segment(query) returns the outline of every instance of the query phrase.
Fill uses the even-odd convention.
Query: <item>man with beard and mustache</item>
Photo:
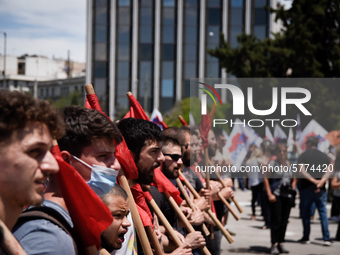
[[[225,188],[218,180],[215,172],[212,173],[210,173],[210,186],[215,209],[217,218],[221,221],[226,212],[226,209],[222,201],[218,198],[217,194],[220,193],[223,197],[227,199],[233,196],[233,189],[227,186],[227,184]],[[220,246],[222,235],[220,230],[215,226],[214,229],[214,233],[215,239],[207,239],[207,247],[212,254],[213,255],[220,255]],[[215,136],[213,130],[209,130],[207,139],[208,141],[208,153],[210,164],[216,166],[214,158],[217,150],[217,144]],[[206,162],[201,161],[199,166],[204,166]]]
[[[118,126],[124,138],[133,158],[138,170],[138,179],[135,181],[143,186],[148,186],[153,182],[154,170],[159,167],[164,160],[164,156],[161,150],[162,141],[162,133],[159,127],[154,123],[143,119],[127,118],[119,121]],[[191,248],[188,247],[188,243],[183,243],[183,245],[174,251],[173,254],[187,254],[187,252],[191,252]],[[162,195],[158,190],[151,186],[150,189],[150,193],[154,196],[156,204],[159,198],[160,198],[165,205]],[[143,254],[142,250],[139,242],[138,247],[138,254]],[[163,240],[164,235],[162,235],[162,244]],[[157,192],[157,198],[155,195]]]

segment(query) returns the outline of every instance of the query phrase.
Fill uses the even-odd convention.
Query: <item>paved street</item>
[[[229,216],[228,227],[231,231],[236,233],[236,236],[233,236],[234,241],[231,245],[223,236],[221,248],[222,250],[221,254],[233,254],[237,255],[246,254],[268,254],[270,245],[270,229],[262,230],[261,227],[263,224],[262,218],[260,215],[261,211],[260,206],[256,208],[257,217],[256,220],[251,221],[251,209],[250,205],[251,197],[251,191],[246,191],[236,190],[235,196],[244,210],[239,221],[235,220],[232,215]],[[286,234],[286,238],[285,248],[289,250],[292,255],[307,255],[340,254],[340,241],[333,241],[332,246],[328,247],[323,246],[320,221],[318,213],[315,214],[315,218],[311,225],[311,229],[310,244],[301,244],[297,242],[302,236],[302,223],[299,214],[298,205],[299,201],[297,195],[297,204],[295,208],[292,208]],[[329,220],[329,228],[331,239],[334,239],[337,228],[337,223]],[[327,205],[328,213],[328,217],[330,214],[330,204]],[[234,211],[237,211],[236,206]]]

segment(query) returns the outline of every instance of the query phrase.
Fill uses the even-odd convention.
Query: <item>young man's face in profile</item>
[[[0,165],[1,172],[0,177],[0,193],[4,201],[11,201],[22,207],[33,204],[39,204],[43,202],[43,193],[46,188],[50,174],[58,173],[59,169],[58,165],[50,150],[52,146],[52,138],[46,125],[38,122],[28,124],[24,129],[14,131],[8,145],[4,146],[1,150]]]
[[[113,141],[110,139],[105,137],[103,138],[92,139],[92,144],[88,146],[83,148],[80,158],[82,160],[90,166],[95,165],[103,166],[104,167],[111,168],[114,170],[118,171],[122,168],[119,163],[114,154],[114,150],[115,150]],[[85,181],[89,181],[91,178],[91,169],[80,162],[73,158],[70,158],[70,164],[78,171]]]

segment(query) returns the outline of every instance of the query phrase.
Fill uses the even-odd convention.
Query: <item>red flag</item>
[[[128,148],[123,137],[122,135],[122,137],[123,141],[117,145],[116,143],[115,146],[115,155],[123,169],[127,179],[137,179],[138,177],[138,171]],[[91,109],[93,109],[97,110],[109,118],[109,117],[105,115],[102,111],[99,103],[96,94],[88,94],[86,100],[87,104],[85,105]]]
[[[87,98],[86,99],[85,104],[85,108],[88,109],[92,109],[92,108]]]
[[[131,92],[128,92],[128,97],[130,104],[130,108],[132,108],[134,113],[134,115],[133,117],[137,119],[142,119],[150,121],[149,117],[147,115],[142,107],[135,97],[133,95]]]
[[[87,103],[89,104],[85,103],[85,107],[91,109],[98,110],[100,112],[108,118],[110,119],[102,110],[97,97],[96,94],[87,94],[86,97],[86,102],[89,102]]]
[[[131,154],[127,146],[123,136],[122,137],[122,142],[117,145],[115,145],[115,156],[119,162],[122,167],[127,178],[128,179],[137,179],[138,177],[138,170],[133,159]]]
[[[181,115],[178,115],[178,117],[182,125],[183,126],[187,126],[188,124]]]
[[[153,217],[150,211],[145,199],[146,199],[145,195],[140,185],[140,184],[137,183],[130,188],[134,198],[138,210],[143,223],[144,227],[149,226],[151,226],[153,229],[153,225],[152,223]]]
[[[79,234],[85,247],[96,245],[97,249],[99,249],[101,245],[101,233],[112,224],[113,218],[109,209],[96,194],[87,184],[81,176],[73,167],[63,160],[58,146],[54,146],[51,151],[58,163],[60,170],[55,176],[59,189],[60,189],[73,222],[77,233]]]
[[[130,109],[123,118],[123,119],[128,118],[135,118],[135,116],[134,111],[132,107],[130,107]]]
[[[97,98],[96,94],[87,94],[86,97],[86,101],[88,101],[88,102],[91,107],[91,109],[94,109],[99,111],[102,112],[99,102],[98,98]]]
[[[180,192],[169,180],[158,167],[154,171],[154,183],[159,191],[160,192],[168,192],[174,199],[179,206],[181,204],[183,200],[180,196]]]
[[[200,130],[202,142],[202,146],[205,148],[209,147],[208,146],[208,133],[211,128],[211,120],[213,117],[215,110],[215,106],[214,104],[209,115],[208,114],[204,115],[202,115],[200,127]]]

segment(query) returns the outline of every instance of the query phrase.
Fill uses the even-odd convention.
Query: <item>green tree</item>
[[[276,21],[280,20],[284,26],[281,32],[263,40],[259,40],[255,36],[243,34],[237,37],[238,46],[232,49],[221,34],[221,45],[215,49],[207,51],[213,56],[219,59],[220,66],[226,68],[228,72],[239,78],[272,77],[292,77],[297,78],[314,77],[340,77],[340,5],[338,0],[294,0],[289,11],[280,6],[275,10],[270,10],[276,14]],[[308,106],[316,120],[329,130],[340,128],[340,114],[335,110],[339,108],[338,99],[340,92],[340,86],[327,86],[323,83],[316,82],[305,86],[312,93],[312,98]],[[277,84],[268,84],[262,87],[260,81],[256,86],[256,92],[262,100],[257,100],[257,109],[267,109],[271,104],[271,88]],[[247,84],[240,82],[240,87],[246,95]],[[295,117],[297,110],[288,111],[288,117]],[[245,118],[248,119],[254,117],[247,111]],[[305,118],[305,124],[311,119]]]
[[[276,14],[276,21],[281,20],[283,24],[283,28],[281,32],[274,35],[270,38],[261,41],[252,35],[243,34],[237,37],[238,45],[236,48],[231,48],[229,44],[221,36],[221,46],[215,49],[208,51],[211,55],[218,58],[222,67],[226,69],[237,77],[283,77],[287,76],[287,71],[290,70],[289,76],[294,77],[340,77],[340,48],[339,44],[340,38],[340,6],[338,0],[295,0],[289,10],[285,10],[282,6],[275,10],[271,10]]]
[[[70,105],[73,105],[84,106],[84,100],[81,94],[78,90],[74,90],[70,95],[61,97],[59,100],[52,102],[52,103],[56,108],[60,109]]]

